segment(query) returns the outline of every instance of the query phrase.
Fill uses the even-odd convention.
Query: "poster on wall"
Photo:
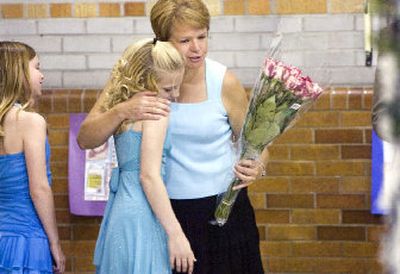
[[[396,188],[395,182],[390,174],[393,169],[393,165],[395,154],[395,149],[393,145],[383,140],[378,136],[374,130],[372,132],[372,173],[371,202],[371,213],[376,214],[386,214],[387,210],[389,195],[393,192],[393,188]]]
[[[87,113],[75,113],[70,115],[69,147],[68,154],[68,184],[70,212],[75,215],[88,216],[103,216],[105,205],[108,198],[109,190],[109,181],[112,168],[117,165],[113,139],[111,138],[104,144],[98,148],[87,150],[81,150],[76,140],[82,121],[86,118]]]
[[[97,148],[85,150],[85,165],[84,188],[84,197],[85,201],[104,201],[108,200],[109,190],[108,183],[111,176],[111,169],[117,166],[114,143],[112,136],[107,142]]]

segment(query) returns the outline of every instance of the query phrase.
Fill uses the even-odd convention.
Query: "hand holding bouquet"
[[[249,107],[239,140],[239,147],[240,159],[258,159],[264,148],[291,126],[300,113],[308,109],[322,92],[322,89],[307,76],[303,76],[301,71],[297,68],[269,58],[264,61],[262,70],[254,88],[253,88]],[[215,218],[217,225],[223,226],[227,221],[233,205],[240,190],[232,190],[234,186],[240,183],[239,179],[235,178],[223,196],[215,212]]]

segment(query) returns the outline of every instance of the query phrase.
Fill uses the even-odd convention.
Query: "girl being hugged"
[[[119,168],[114,169],[110,183],[110,193],[97,242],[94,258],[97,273],[152,274],[171,274],[171,268],[191,273],[195,259],[189,243],[185,236],[179,223],[173,212],[163,180],[163,171],[162,160],[168,150],[168,142],[167,133],[168,117],[164,117],[158,120],[143,120],[139,121],[125,120],[114,133],[114,139]],[[130,99],[135,93],[149,91],[157,91],[159,97],[173,101],[179,94],[179,89],[183,76],[185,63],[179,52],[168,42],[162,42],[150,39],[143,39],[128,47],[113,69],[110,80],[98,102],[104,112],[117,105]]]
[[[0,41],[0,221],[0,273],[63,273],[65,266],[65,258],[60,245],[56,221],[53,195],[50,187],[51,177],[49,166],[50,147],[46,136],[47,132],[45,119],[37,113],[32,111],[32,107],[35,103],[37,97],[41,95],[41,86],[44,78],[40,70],[38,57],[35,51],[28,45],[18,42]]]

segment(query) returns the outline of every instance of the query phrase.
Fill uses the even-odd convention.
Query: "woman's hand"
[[[169,107],[170,101],[162,98],[156,97],[157,93],[149,91],[142,92],[137,93],[129,99],[121,103],[116,106],[123,115],[123,119],[136,121],[143,120],[157,120],[163,117],[167,116],[170,110]]]
[[[178,272],[184,272],[189,274],[193,273],[194,263],[196,260],[190,246],[190,243],[182,232],[176,236],[170,237],[168,241],[170,260],[171,268],[176,270]]]
[[[242,183],[233,187],[233,190],[236,190],[247,187],[253,183],[258,178],[262,176],[265,176],[265,167],[263,163],[259,160],[250,160],[242,159],[244,160],[240,160],[235,166],[234,169],[234,173],[238,179],[240,179]]]
[[[56,244],[50,244],[50,248],[52,256],[54,260],[54,269],[53,269],[55,273],[64,273],[65,271],[65,257],[62,251],[61,247],[59,243],[54,243]]]

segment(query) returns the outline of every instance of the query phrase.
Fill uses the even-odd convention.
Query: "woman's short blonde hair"
[[[210,14],[205,4],[200,0],[158,0],[152,8],[151,10],[150,17],[152,28],[158,40],[167,41],[171,38],[171,31],[174,24],[182,24],[201,29],[206,27],[209,31],[210,21]]]
[[[111,75],[111,79],[109,85],[105,88],[106,95],[106,99],[103,105],[104,109],[110,109],[115,105],[132,97],[135,93],[148,90],[158,92],[157,82],[159,81],[159,74],[163,72],[175,72],[184,69],[184,59],[172,44],[168,42],[163,42],[152,39],[143,39],[131,45],[126,49],[121,57],[114,66]]]

